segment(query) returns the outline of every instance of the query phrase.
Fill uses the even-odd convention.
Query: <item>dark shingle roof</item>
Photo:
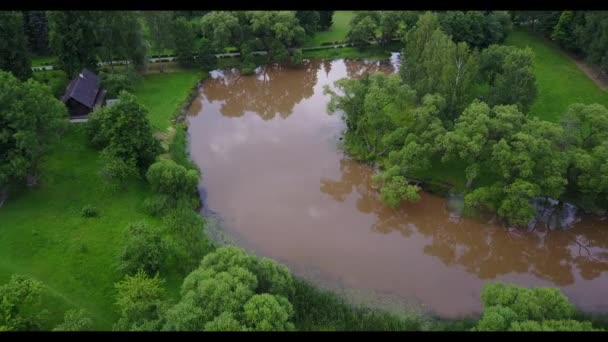
[[[94,73],[84,68],[83,71],[73,80],[69,84],[65,94],[61,99],[65,102],[71,98],[88,107],[93,108],[99,92],[99,79]]]

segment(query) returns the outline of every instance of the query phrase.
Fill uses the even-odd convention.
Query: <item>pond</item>
[[[339,115],[327,113],[328,95],[324,95],[322,88],[343,77],[357,77],[370,71],[394,72],[396,59],[384,62],[372,62],[345,60],[326,61],[308,60],[301,68],[272,65],[258,68],[255,75],[243,76],[233,70],[216,71],[203,84],[189,111],[189,128],[191,157],[204,173],[201,185],[206,210],[216,213],[223,221],[223,229],[241,245],[261,256],[267,256],[285,264],[296,274],[323,286],[367,293],[400,305],[416,304],[448,319],[481,312],[480,290],[485,282],[498,280],[526,286],[558,286],[580,308],[591,312],[608,311],[608,223],[595,218],[579,218],[569,230],[551,230],[538,227],[532,231],[508,229],[491,220],[463,218],[453,210],[452,200],[423,192],[419,203],[404,205],[396,211],[380,204],[377,191],[371,188],[372,168],[350,159],[338,148],[344,125]]]

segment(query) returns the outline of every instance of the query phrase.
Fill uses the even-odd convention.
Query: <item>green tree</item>
[[[167,255],[167,247],[163,237],[161,229],[150,225],[144,222],[136,222],[128,225],[124,235],[124,245],[120,257],[120,266],[121,270],[130,275],[135,274],[141,270],[150,275],[152,275],[158,272]]]
[[[287,48],[301,44],[305,38],[305,31],[300,24],[294,12],[282,11],[252,11],[247,13],[249,20],[251,33],[260,47],[268,52],[268,60],[285,61],[288,59]]]
[[[152,46],[155,52],[159,54],[162,54],[164,50],[172,48],[175,46],[175,42],[172,29],[172,23],[174,14],[170,11],[145,11],[144,16],[152,37]],[[161,58],[160,69],[162,73],[164,70],[164,65]]]
[[[0,324],[6,331],[25,331],[38,330],[42,329],[46,319],[45,317],[46,311],[41,310],[41,304],[43,285],[41,282],[22,275],[13,275],[8,283],[0,286]]]
[[[293,314],[293,309],[288,300],[283,297],[266,294],[258,294],[250,298],[244,306],[244,314],[245,320],[253,330],[260,331],[277,331],[294,330],[294,324],[288,321]]]
[[[119,96],[117,103],[110,107],[101,107],[91,114],[88,126],[89,139],[95,146],[110,149],[114,155],[125,161],[133,159],[142,174],[151,165],[162,150],[160,143],[154,136],[146,108],[139,104],[133,94],[122,91]]]
[[[97,38],[96,39],[99,43],[99,52],[106,62],[110,62],[112,72],[114,72],[114,60],[127,60],[137,66],[143,66],[145,62],[146,51],[146,47],[143,36],[143,30],[137,13],[133,11],[108,11],[106,12],[96,12],[99,23],[96,29]]]
[[[127,275],[122,281],[118,282],[115,286],[117,290],[116,303],[120,316],[119,320],[114,325],[113,329],[119,331],[152,331],[157,330],[163,325],[163,316],[167,306],[165,289],[163,288],[164,282],[158,275],[151,277],[141,271],[132,276]]]
[[[260,260],[236,247],[222,247],[206,255],[197,269],[192,272],[185,278],[180,293],[182,298],[167,313],[167,322],[163,329],[196,331],[201,330],[237,330],[288,329],[292,326],[288,321],[293,311],[289,302],[283,295],[291,295],[295,289],[292,278],[286,269],[266,259]],[[270,291],[260,298],[255,296]]]
[[[9,73],[5,72],[0,72],[0,113],[0,207],[8,197],[9,186],[27,178],[29,186],[36,184],[42,158],[46,155],[49,145],[56,140],[67,123],[67,112],[65,106],[52,95],[49,88],[30,79],[26,82],[21,82]]]
[[[319,11],[296,11],[295,15],[299,22],[300,26],[305,30],[306,34],[311,35],[318,31],[320,22],[320,16]]]
[[[167,214],[163,219],[163,223],[167,229],[167,233],[171,236],[175,244],[174,254],[177,267],[182,273],[187,274],[194,270],[200,263],[206,253],[210,251],[211,247],[205,233],[205,221],[198,213],[188,208],[179,208]]]
[[[573,146],[585,149],[589,149],[594,147],[608,138],[608,109],[600,104],[591,104],[587,105],[579,103],[575,103],[568,108],[562,119],[561,123],[564,129],[565,137],[568,143]]]
[[[327,30],[332,27],[333,23],[333,16],[335,11],[319,11],[320,18],[319,22],[319,26],[320,30]]]
[[[197,56],[196,43],[196,35],[192,23],[183,17],[179,17],[172,22],[172,35],[174,43],[176,57],[179,64],[183,66],[188,67],[195,65]]]
[[[563,11],[560,16],[559,20],[555,26],[551,35],[551,39],[557,41],[561,45],[570,50],[576,49],[576,37],[574,34],[574,11]]]
[[[64,322],[55,327],[52,331],[82,331],[91,330],[93,322],[87,315],[86,311],[82,309],[74,309],[66,311],[64,318]]]
[[[415,27],[406,34],[400,73],[404,82],[411,85],[417,92],[419,96],[429,94],[438,93],[446,99],[447,103],[446,119],[455,120],[456,113],[460,113],[472,98],[472,88],[474,79],[477,75],[477,55],[469,49],[465,43],[456,44],[444,33],[439,28],[439,22],[435,15],[427,12],[420,17]]]
[[[222,51],[226,47],[235,45],[241,47],[247,39],[248,25],[239,22],[239,17],[236,13],[225,11],[213,11],[201,18],[201,27],[204,38],[213,43],[215,50]]]
[[[99,27],[98,22],[98,13],[87,11],[54,11],[48,13],[49,29],[49,43],[62,69],[65,70],[70,78],[78,74],[83,68],[87,68],[93,71],[97,69],[97,50],[96,31]]]
[[[19,79],[24,80],[32,76],[31,62],[28,50],[28,43],[24,31],[23,15],[19,12],[3,11],[0,14],[0,70],[9,71]]]
[[[111,189],[116,190],[124,190],[128,179],[138,176],[136,165],[133,159],[126,160],[126,161],[114,155],[112,150],[103,150],[101,156],[102,166],[100,170],[101,175]]]
[[[45,11],[22,11],[23,15],[24,32],[28,39],[29,46],[31,52],[45,55],[49,53],[48,28],[48,19]]]
[[[288,299],[292,299],[295,294],[295,282],[287,267],[274,261],[274,260],[267,258],[262,258],[259,262],[256,273],[259,281],[258,292],[270,293],[282,296]]]
[[[351,26],[347,37],[352,42],[367,44],[371,39],[380,45],[384,46],[391,42],[392,39],[397,38],[399,33],[409,25],[411,25],[412,17],[411,12],[395,11],[360,11],[352,19],[350,24]]]
[[[176,201],[184,197],[188,198],[196,195],[197,187],[199,180],[199,175],[197,171],[192,169],[187,169],[183,166],[176,163],[172,160],[168,159],[161,159],[150,166],[146,174],[146,178],[150,184],[152,190],[160,194],[166,195]]]
[[[229,312],[223,312],[211,321],[205,324],[204,329],[206,331],[247,331],[248,329],[235,319],[233,314]]]
[[[504,59],[502,67],[502,72],[495,76],[494,83],[490,85],[489,98],[489,104],[493,106],[499,104],[516,104],[522,112],[527,113],[536,98],[537,94],[536,80],[533,71],[532,66],[534,54],[529,47],[525,49],[511,49]]]

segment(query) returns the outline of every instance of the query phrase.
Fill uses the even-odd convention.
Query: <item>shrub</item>
[[[84,217],[88,218],[90,217],[94,217],[98,216],[98,213],[96,207],[92,205],[88,204],[89,205],[85,205],[81,210],[81,216]]]
[[[100,170],[101,175],[111,189],[116,190],[125,188],[126,182],[129,178],[138,176],[135,160],[133,159],[124,160],[116,156],[112,149],[106,148],[102,153],[102,166]]]
[[[161,230],[144,222],[136,222],[129,225],[124,237],[125,244],[120,257],[120,268],[128,274],[134,274],[140,270],[142,270],[150,275],[155,274],[159,269],[166,256],[166,247],[162,238],[162,234]]]
[[[142,208],[145,213],[149,215],[158,217],[163,216],[165,212],[171,208],[169,202],[169,198],[165,195],[158,194],[149,197],[144,200],[143,204],[143,208]]]
[[[185,198],[191,198],[196,195],[197,187],[199,180],[199,173],[195,170],[189,170],[169,159],[162,159],[151,165],[146,173],[146,177],[151,186],[152,190],[160,194],[166,195],[176,202],[180,199]]]

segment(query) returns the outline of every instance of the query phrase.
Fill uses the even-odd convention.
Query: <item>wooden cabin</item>
[[[106,96],[106,91],[101,88],[99,79],[96,74],[86,69],[84,69],[79,75],[70,82],[62,99],[68,109],[71,118],[80,118],[85,117],[95,109],[103,104]]]

